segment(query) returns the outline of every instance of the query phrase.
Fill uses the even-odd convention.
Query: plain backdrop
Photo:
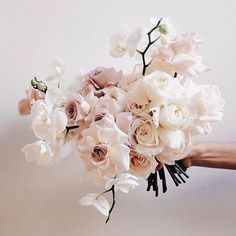
[[[188,172],[191,177],[186,184],[177,188],[169,180],[169,191],[157,199],[152,192],[147,192],[145,183],[127,195],[121,193],[117,197],[117,203],[110,222],[104,225],[105,218],[92,208],[79,206],[78,200],[83,194],[100,190],[87,183],[80,183],[81,161],[73,157],[66,159],[61,165],[54,168],[42,168],[33,163],[26,163],[20,149],[26,144],[35,140],[30,127],[30,118],[19,117],[16,109],[17,101],[24,96],[24,90],[28,88],[29,82],[34,75],[43,78],[47,75],[49,62],[59,56],[65,61],[67,70],[65,79],[72,79],[82,67],[87,71],[101,65],[131,71],[132,62],[126,58],[116,60],[108,56],[110,34],[123,24],[128,24],[132,27],[147,22],[150,16],[156,17],[167,16],[173,18],[179,23],[181,31],[193,31],[205,40],[199,51],[204,56],[204,62],[211,67],[211,71],[199,77],[199,82],[219,85],[226,103],[223,122],[214,125],[213,135],[197,139],[228,142],[236,141],[236,46],[236,0],[215,1],[211,0],[172,0],[148,0],[144,1],[132,0],[103,0],[97,1],[85,0],[0,0],[0,143],[0,236],[37,236],[118,235],[132,235],[221,236],[236,236],[236,171],[201,168],[191,168]]]

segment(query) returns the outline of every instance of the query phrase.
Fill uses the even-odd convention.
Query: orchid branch
[[[112,200],[112,205],[109,211],[108,217],[107,218],[106,222],[107,224],[110,218],[110,216],[115,205],[115,188],[114,184],[111,188],[113,201]]]
[[[74,125],[76,126],[66,126],[66,135],[64,136],[67,136],[70,130],[76,129],[80,127],[79,125]]]
[[[159,36],[154,40],[151,39],[151,35],[153,32],[154,31],[160,27],[160,25],[162,18],[160,18],[160,19],[156,25],[156,26],[151,29],[147,34],[148,38],[148,43],[145,49],[144,50],[144,51],[137,50],[138,53],[141,54],[142,57],[143,67],[142,75],[144,76],[147,68],[151,63],[151,61],[148,63],[146,63],[146,57],[145,59],[146,53],[150,47],[152,45],[157,41],[159,40],[160,36]]]

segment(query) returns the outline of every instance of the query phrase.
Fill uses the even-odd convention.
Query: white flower
[[[109,214],[110,207],[109,204],[107,200],[104,196],[98,194],[92,193],[90,194],[88,194],[80,199],[79,202],[81,205],[86,206],[92,205],[93,206],[100,212],[104,215],[106,216],[110,215]]]
[[[128,93],[129,97],[132,102],[134,101],[137,105],[146,105],[150,103],[151,107],[148,108],[154,107],[158,104],[161,104],[173,99],[181,98],[182,97],[185,90],[185,89],[180,83],[177,78],[173,78],[168,74],[164,72],[156,71],[146,76],[134,84]]]
[[[35,116],[32,123],[32,129],[33,129],[36,136],[40,139],[45,140],[49,142],[55,142],[57,135],[61,133],[65,130],[67,123],[67,117],[65,113],[63,112],[58,108],[53,109],[52,107],[46,105],[46,103],[42,101],[37,101],[34,105],[34,114]]]
[[[198,89],[193,96],[191,102],[191,107],[194,113],[198,116],[201,121],[219,121],[222,119],[223,113],[223,108],[225,103],[221,96],[220,90],[217,86],[207,85],[203,85],[198,87]]]
[[[22,151],[25,155],[25,160],[29,162],[36,161],[38,165],[45,166],[49,166],[49,165],[53,166],[58,164],[65,158],[74,152],[75,148],[75,144],[74,140],[65,143],[62,139],[53,145],[41,140],[35,142],[27,145],[22,148]]]
[[[110,51],[110,55],[114,57],[120,57],[128,53],[130,57],[133,57],[135,55],[137,47],[137,43],[138,44],[140,40],[142,35],[142,31],[140,27],[136,28],[130,35],[129,33],[129,29],[127,26],[123,26],[121,29],[121,31],[112,35],[111,38],[110,43],[111,47]]]
[[[181,129],[172,131],[170,130],[166,130],[162,128],[159,128],[158,131],[160,139],[164,144],[167,148],[176,149],[178,149],[183,150],[185,146],[185,136],[184,131],[180,130]]]
[[[187,108],[183,103],[176,101],[165,105],[161,107],[160,111],[160,115],[159,120],[160,118],[160,123],[161,127],[162,127],[169,130],[176,130],[183,127],[185,125],[188,118],[188,112]]]
[[[39,165],[44,166],[48,166],[50,163],[52,159],[53,154],[50,146],[44,141],[36,141],[35,143],[29,144],[22,148],[22,152],[26,155],[25,156],[26,161],[31,162],[35,160]]]
[[[177,39],[179,35],[179,33],[178,26],[176,22],[169,18],[166,18],[162,19],[159,29],[159,33],[161,34],[161,40],[162,44],[167,44]]]
[[[58,58],[54,61],[53,61],[50,67],[51,71],[50,75],[45,79],[48,81],[54,83],[58,83],[64,74],[65,72],[65,67],[64,63],[61,58]]]
[[[148,119],[140,117],[140,118],[135,119],[131,124],[129,133],[131,142],[132,145],[137,152],[149,157],[155,156],[156,155],[160,153],[163,149],[163,148],[159,141],[158,129],[152,121]]]
[[[82,130],[82,137],[79,141],[77,146],[79,153],[81,159],[85,162],[86,168],[89,171],[97,169],[101,175],[105,175],[116,172],[120,170],[128,170],[130,160],[129,155],[128,138],[127,134],[123,133],[117,126],[114,121],[110,119],[105,116],[100,120],[96,122],[91,124],[89,128]]]
[[[107,180],[105,187],[106,189],[110,189],[114,184],[115,188],[115,191],[117,191],[119,190],[124,193],[127,193],[131,190],[129,189],[133,189],[140,184],[136,181],[138,181],[138,178],[133,175],[126,173],[119,173],[115,178],[111,178]]]

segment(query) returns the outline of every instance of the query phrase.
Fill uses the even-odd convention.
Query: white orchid
[[[54,61],[53,61],[50,67],[51,72],[47,78],[45,79],[49,82],[55,83],[59,83],[61,79],[65,72],[65,65],[61,58],[58,58]]]
[[[133,32],[129,34],[129,29],[127,26],[123,26],[120,31],[121,32],[114,33],[111,37],[110,43],[111,47],[110,51],[110,55],[114,57],[120,57],[128,53],[130,57],[133,57],[135,55],[137,48],[137,46],[141,38],[142,34],[142,29],[139,27],[136,28]]]
[[[90,193],[83,197],[79,200],[79,203],[84,206],[89,206],[89,205],[93,206],[101,213],[106,216],[110,215],[109,214],[110,207],[108,202],[106,198],[102,195],[97,194],[93,193]]]
[[[37,100],[33,106],[32,113],[33,117],[32,128],[33,129],[36,136],[37,137],[42,140],[46,140],[48,142],[53,143],[55,142],[58,135],[62,133],[65,129],[67,124],[67,117],[62,106],[64,101],[64,97],[63,92],[61,89],[57,88],[50,88],[47,92],[44,100]]]
[[[178,38],[179,34],[178,26],[176,22],[173,20],[169,18],[163,18],[161,22],[160,27],[158,29],[159,32],[161,37],[161,43],[163,44],[167,44],[171,42],[176,40]],[[155,24],[159,21],[157,20],[158,19],[152,18],[149,20],[154,24]]]
[[[47,105],[44,101],[37,101],[34,106],[34,116],[35,114],[32,124],[32,128],[36,136],[37,137],[42,140],[46,140],[48,142],[53,143],[55,142],[58,135],[62,133],[65,129],[67,124],[67,117],[65,113],[58,108],[53,109],[52,107]]]
[[[25,156],[26,161],[30,162],[35,161],[40,165],[43,166],[47,166],[50,164],[53,155],[52,150],[49,144],[44,141],[41,141],[41,140],[27,145],[22,148],[22,152],[26,155]]]
[[[120,173],[114,178],[109,178],[106,182],[105,188],[108,189],[109,189],[114,185],[115,192],[119,190],[124,193],[127,193],[131,190],[129,189],[134,189],[135,187],[139,185],[138,180],[139,179],[135,176],[127,173]]]
[[[22,152],[26,155],[25,156],[26,161],[30,162],[35,161],[41,166],[53,166],[58,164],[65,158],[72,154],[75,149],[75,141],[73,140],[70,141],[65,143],[62,139],[53,145],[45,141],[40,140],[33,143],[27,145],[22,148]]]

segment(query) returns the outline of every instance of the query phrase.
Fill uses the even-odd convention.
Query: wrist
[[[202,159],[202,155],[203,155],[205,151],[203,150],[205,150],[204,143],[197,143],[192,145],[190,154],[191,166],[198,166],[200,163]]]

